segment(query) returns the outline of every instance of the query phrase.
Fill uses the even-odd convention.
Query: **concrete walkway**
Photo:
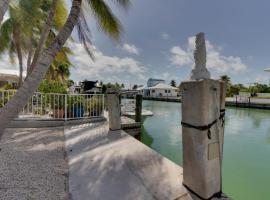
[[[83,200],[154,200],[198,200],[198,198],[186,190],[182,185],[182,168],[154,151],[127,134],[123,131],[108,132],[108,126],[107,122],[99,122],[86,125],[81,125],[74,127],[65,128],[35,129],[8,129],[5,133],[0,143],[0,200],[56,200],[60,199]]]
[[[158,200],[156,199],[165,200],[197,200],[198,198],[187,191],[182,185],[182,168],[154,151],[127,134],[123,131],[108,132],[108,126],[107,122],[103,122],[88,126],[76,128],[65,128],[66,142],[69,161],[69,189],[72,200],[116,200],[120,199],[125,200]]]
[[[69,163],[69,180],[70,192],[73,200],[100,199],[107,200],[128,199],[132,200],[137,199],[163,199],[190,199],[188,193],[182,185],[182,168],[155,152],[124,132],[122,131],[108,132],[108,124],[104,122],[95,125],[94,129],[88,127],[84,127],[73,129],[66,129],[65,133],[67,140],[67,144]]]

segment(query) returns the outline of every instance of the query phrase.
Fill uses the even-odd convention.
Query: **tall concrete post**
[[[223,122],[225,102],[225,97],[226,93],[225,84],[217,80],[205,79],[184,82],[181,84],[182,98],[182,131],[183,153],[183,184],[196,194],[202,198],[207,199],[221,192],[222,188],[221,187],[222,180],[221,179],[221,166],[224,130],[223,126]]]
[[[142,113],[141,115],[142,109],[142,96],[141,94],[137,94],[136,96],[136,100],[135,115],[135,122],[141,122],[141,121]]]
[[[109,125],[109,129],[113,131],[122,129],[121,128],[121,122],[120,109],[119,98],[119,94],[117,91],[110,89],[107,92],[107,101],[108,109]]]

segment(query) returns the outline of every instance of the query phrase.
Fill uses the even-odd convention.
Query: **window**
[[[155,90],[152,90],[152,93],[155,93]]]
[[[168,94],[169,93],[172,91],[168,90]]]
[[[167,90],[165,90],[165,93],[167,93]]]

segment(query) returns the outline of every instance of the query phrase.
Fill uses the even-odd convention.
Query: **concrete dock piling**
[[[222,189],[221,186],[222,181],[221,176],[221,166],[224,130],[223,126],[224,122],[225,106],[225,97],[226,93],[225,84],[217,80],[205,79],[200,80],[183,82],[181,85],[182,95],[182,130],[183,152],[183,184],[194,193],[203,199],[208,199],[215,195],[220,193]]]
[[[142,119],[142,112],[141,114],[142,110],[142,96],[141,94],[137,94],[136,96],[136,100],[135,115],[135,122],[140,122],[142,121],[141,117]]]
[[[109,129],[113,131],[122,129],[121,128],[121,124],[120,109],[121,111],[119,100],[119,94],[116,90],[110,89],[107,92],[107,99],[108,109],[109,125]]]

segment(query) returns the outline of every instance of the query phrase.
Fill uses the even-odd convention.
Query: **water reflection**
[[[234,199],[245,200],[263,199],[269,199],[270,172],[269,174],[270,158],[270,110],[251,109],[228,107],[226,109],[225,136],[223,169],[224,185],[224,191]],[[181,122],[181,103],[176,103],[148,101],[144,101],[143,106],[153,112],[154,116],[147,118],[144,122],[143,127],[142,142],[176,163],[182,165],[182,142],[180,120]]]
[[[145,126],[142,126],[141,135],[141,141],[144,141],[142,142],[148,146],[151,146],[153,142],[153,137],[150,135],[148,133],[144,127]]]

